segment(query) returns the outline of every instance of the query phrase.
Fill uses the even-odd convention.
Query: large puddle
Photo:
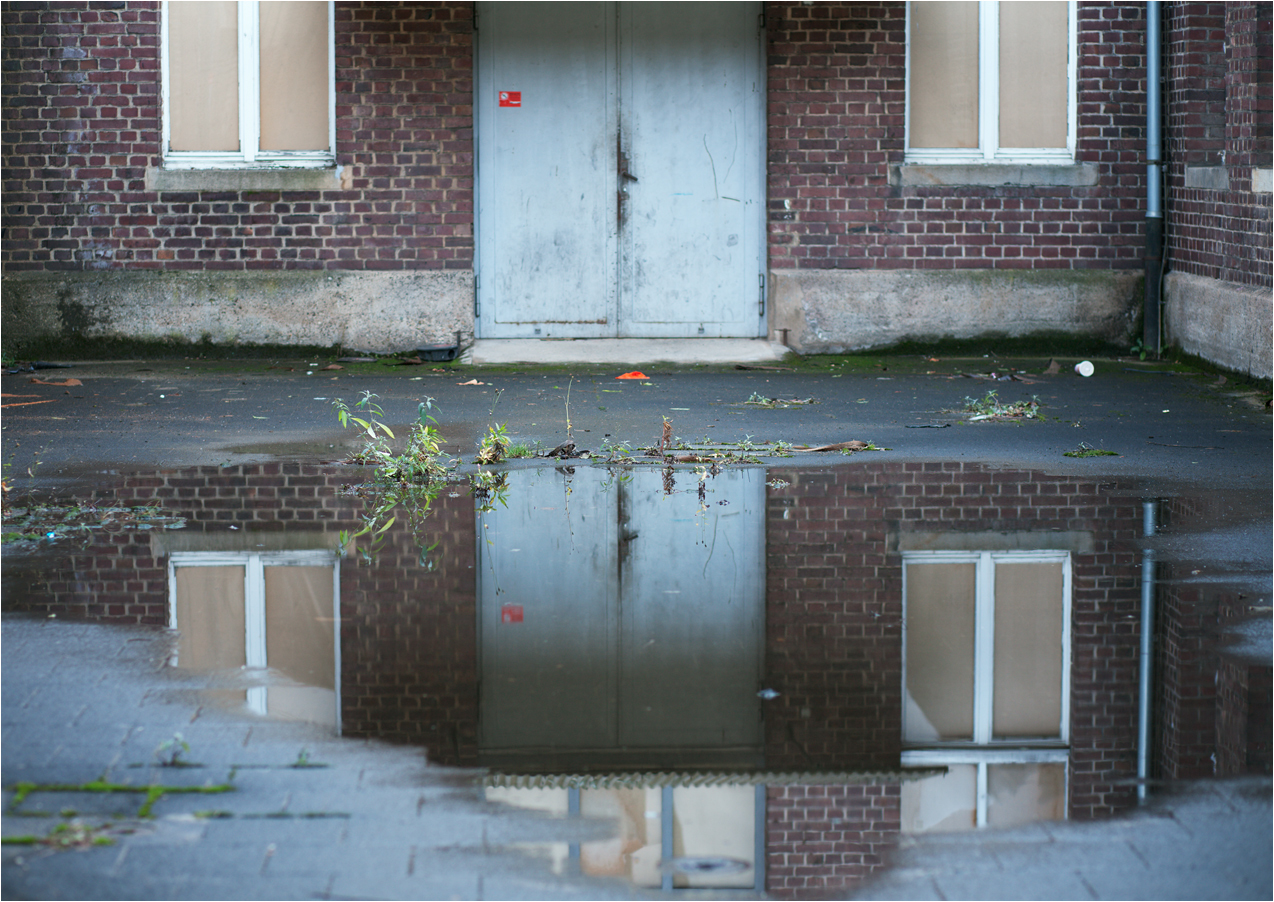
[[[1210,533],[1199,525],[1226,518],[1224,498],[1145,497],[1137,484],[945,464],[871,462],[835,467],[531,468],[397,493],[389,499],[358,468],[285,463],[169,470],[118,477],[89,501],[20,514],[5,525],[32,537],[6,550],[4,610],[174,627],[179,634],[172,666],[224,674],[216,700],[248,714],[317,722],[348,736],[371,736],[423,746],[432,763],[484,768],[488,799],[555,812],[610,817],[620,826],[610,841],[545,847],[558,870],[624,876],[643,887],[787,888],[802,874],[824,889],[850,885],[881,868],[901,835],[1118,815],[1162,782],[1270,770],[1269,564],[1243,552],[1245,528],[1269,549],[1261,525]],[[1142,610],[1153,605],[1153,668],[1140,671]]]

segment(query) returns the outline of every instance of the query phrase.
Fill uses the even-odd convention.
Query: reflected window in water
[[[269,553],[173,552],[169,564],[170,626],[179,632],[176,665],[186,670],[225,671],[241,668],[270,669],[275,675],[266,686],[254,686],[234,695],[252,712],[284,719],[309,721],[339,729],[339,650],[336,626],[339,616],[339,563],[334,554],[324,551]]]
[[[941,832],[1065,818],[1068,750],[1071,566],[1068,552],[909,552],[904,555],[904,766],[947,766],[949,772],[902,786],[902,828],[904,832]]]
[[[612,821],[618,825],[613,838],[580,843],[533,844],[533,848],[550,856],[555,873],[565,873],[568,869],[595,876],[623,876],[638,886],[663,889],[762,888],[764,868],[757,868],[757,838],[764,835],[765,787],[749,785],[653,785],[653,777],[634,776],[635,786],[590,788],[560,787],[527,788],[502,785],[487,785],[486,799],[560,815],[573,814]]]

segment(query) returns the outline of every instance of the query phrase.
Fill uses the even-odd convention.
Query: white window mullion
[[[268,666],[265,629],[264,569],[260,554],[250,554],[245,567],[245,665],[250,668],[264,668]],[[254,686],[247,689],[246,702],[248,710],[260,715],[268,714],[268,688],[264,686]]]
[[[973,742],[977,744],[988,744],[992,737],[992,722],[994,671],[994,601],[995,597],[994,564],[991,554],[986,551],[979,556],[976,575],[975,593],[974,730]]]
[[[244,161],[248,163],[255,162],[259,149],[259,95],[259,10],[257,0],[242,0],[239,4],[239,122],[240,146]]]
[[[328,19],[327,51],[328,55],[328,115],[329,135],[328,152],[335,160],[336,150],[335,71],[335,39],[334,10],[335,4],[329,0],[327,5]]]
[[[245,662],[248,667],[261,668],[268,666],[265,629],[264,569],[260,554],[250,554],[245,567]]]
[[[333,563],[333,587],[334,659],[334,685],[336,704],[336,716],[335,729],[338,736],[342,734],[341,677],[341,621],[340,598],[340,560],[338,556]]]
[[[161,6],[161,143],[162,152],[166,157],[171,151],[170,145],[171,137],[171,105],[169,31],[169,23],[168,0],[164,0]]]
[[[1074,160],[1077,144],[1077,59],[1078,55],[1077,30],[1077,0],[1071,0],[1068,4],[1068,40],[1067,121],[1067,156]]]
[[[984,760],[977,762],[976,793],[976,826],[980,829],[985,828],[987,824],[988,788],[988,763]]]
[[[1062,671],[1060,726],[1059,738],[1062,742],[1069,743],[1069,712],[1071,692],[1071,643],[1072,627],[1071,618],[1073,585],[1072,580],[1072,562],[1068,552],[1063,561],[1063,592]]]
[[[999,150],[998,114],[999,110],[999,29],[998,2],[983,0],[979,5],[979,140],[983,160],[989,161],[994,160]]]

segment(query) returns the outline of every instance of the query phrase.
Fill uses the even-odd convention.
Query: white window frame
[[[1064,798],[1069,800],[1069,726],[1071,645],[1072,569],[1069,551],[982,552],[933,551],[929,552],[903,552],[903,693],[906,698],[907,565],[934,563],[975,563],[975,600],[974,739],[917,743],[905,741],[907,705],[903,706],[904,749],[900,757],[903,768],[976,764],[976,828],[987,827],[988,766],[1010,764],[1064,764]],[[1062,656],[1059,736],[1040,740],[993,739],[995,567],[1000,562],[1009,564],[1028,563],[1061,563],[1063,575]]]
[[[170,150],[171,102],[169,62],[169,5],[180,0],[163,0],[161,17],[162,141],[164,169],[258,169],[281,168],[327,168],[336,165],[334,1],[327,1],[328,38],[327,43],[328,69],[328,149],[321,151],[260,151],[260,130],[259,0],[238,0],[239,151],[174,151]]]
[[[1060,764],[1064,766],[1063,799],[1068,803],[1070,774],[1068,749],[969,749],[964,751],[950,750],[914,750],[902,752],[901,761],[904,768],[962,765],[976,765],[976,829],[985,829],[988,825],[989,777],[989,766],[1013,764]],[[1062,807],[1064,819],[1068,816],[1069,805],[1064,803]]]
[[[903,743],[908,747],[941,748],[984,748],[1065,747],[1069,741],[1072,573],[1070,553],[1066,551],[1022,551],[988,552],[928,551],[903,553],[903,689],[906,693],[907,567],[911,564],[940,563],[972,563],[976,565],[975,598],[974,732],[972,740],[961,740]],[[1007,564],[1026,563],[1061,563],[1063,572],[1062,655],[1059,732],[1057,736],[1037,740],[993,739],[994,643],[995,567],[1000,561]],[[906,736],[906,709],[904,705],[902,735]]]
[[[905,122],[906,143],[905,158],[908,163],[935,164],[985,164],[1004,163],[1050,165],[1074,163],[1077,125],[1077,1],[1068,1],[1067,135],[1065,148],[1004,148],[999,146],[999,4],[996,0],[979,0],[979,148],[912,148],[910,144],[912,103],[911,98],[912,77],[911,3],[907,7],[906,37]]]
[[[178,630],[176,568],[183,567],[240,566],[244,568],[245,630],[245,668],[262,669],[269,667],[267,650],[264,569],[268,566],[320,566],[332,568],[333,589],[334,661],[337,734],[341,731],[340,681],[341,667],[340,640],[340,557],[332,551],[253,552],[174,552],[169,556],[168,567],[169,605],[169,629]],[[264,716],[268,710],[268,688],[263,686],[247,688],[247,706],[250,711]],[[174,653],[171,663],[180,667],[179,657]]]

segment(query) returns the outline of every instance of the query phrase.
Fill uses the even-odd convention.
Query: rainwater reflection
[[[185,519],[185,529],[93,533],[83,546],[6,562],[5,609],[172,626],[178,633],[174,665],[225,676],[219,697],[249,713],[326,723],[343,733],[417,744],[435,764],[486,767],[489,798],[550,811],[610,817],[620,826],[612,841],[549,849],[561,867],[626,876],[641,886],[755,887],[783,897],[848,885],[880,868],[900,835],[1113,815],[1136,804],[1143,507],[1134,485],[960,465],[878,463],[817,469],[535,469],[511,471],[497,503],[456,486],[434,493],[426,517],[387,528],[373,557],[339,553],[341,532],[355,531],[362,512],[350,468],[280,463],[148,473],[122,479],[111,500],[120,504],[155,503]],[[1232,595],[1204,597],[1167,562],[1158,564],[1150,777],[1161,781],[1269,770],[1270,666],[1220,654],[1211,636],[1218,619],[1241,620],[1266,601]],[[1197,498],[1160,503],[1157,528],[1170,533],[1198,511]]]

